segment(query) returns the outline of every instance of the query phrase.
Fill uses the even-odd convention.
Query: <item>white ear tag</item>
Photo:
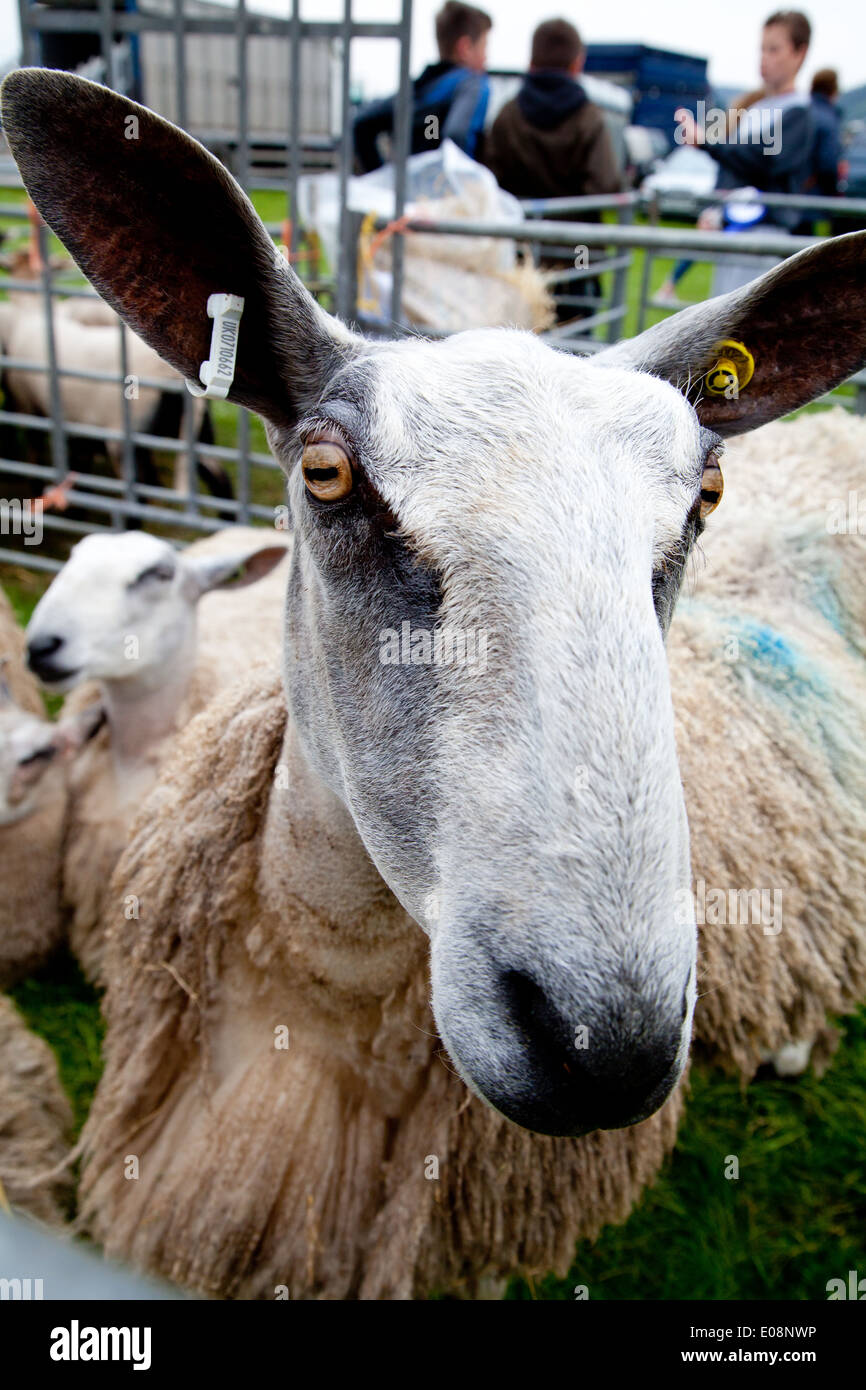
[[[240,321],[244,306],[244,298],[227,293],[210,294],[207,303],[207,315],[214,320],[211,341],[209,359],[201,364],[200,371],[201,384],[187,379],[185,383],[190,393],[196,397],[225,398],[233,382],[237,352]]]

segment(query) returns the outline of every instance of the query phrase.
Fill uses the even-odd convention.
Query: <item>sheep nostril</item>
[[[35,637],[28,642],[27,651],[27,662],[31,669],[44,662],[58,651],[63,644],[64,638],[54,634],[50,634],[45,636]]]

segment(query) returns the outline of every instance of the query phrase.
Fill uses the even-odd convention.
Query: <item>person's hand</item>
[[[720,207],[716,205],[711,205],[704,208],[699,215],[697,222],[698,229],[709,231],[716,231],[720,229],[722,225],[722,211]]]
[[[680,127],[678,143],[689,145],[697,145],[703,143],[703,131],[698,125],[692,113],[686,108],[679,108],[675,113],[675,119]]]

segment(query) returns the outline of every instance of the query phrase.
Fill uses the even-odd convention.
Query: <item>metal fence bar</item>
[[[342,133],[340,148],[338,183],[340,212],[336,302],[336,311],[340,317],[347,320],[354,316],[355,309],[354,300],[350,293],[350,272],[349,259],[355,255],[355,244],[351,237],[347,206],[348,184],[353,162],[353,144],[350,117],[352,10],[352,0],[343,0],[343,18],[341,32],[341,85],[340,90]]]
[[[287,218],[290,224],[290,232],[287,250],[291,259],[296,251],[299,240],[299,222],[298,191],[301,172],[301,91],[301,33],[300,0],[291,0],[291,24],[289,49],[290,69],[289,73],[290,127],[287,136],[289,155],[287,190]]]
[[[24,3],[20,6],[22,14],[22,32],[39,33],[101,33],[101,20],[95,10],[47,9]],[[173,33],[175,26],[174,14],[135,11],[115,13],[112,27],[118,36],[145,33]],[[184,15],[184,28],[187,35],[210,35],[235,36],[235,20],[228,11],[226,18],[211,14],[206,16]],[[291,20],[274,16],[249,14],[249,32],[250,36],[286,37],[291,29]],[[355,21],[352,31],[356,37],[382,39],[401,39],[402,23],[398,21]],[[339,35],[342,21],[302,19],[301,31],[303,38],[332,38]]]
[[[691,252],[716,251],[731,255],[760,254],[785,256],[817,243],[821,238],[795,236],[780,232],[778,236],[761,236],[750,233],[737,233],[736,238],[724,233],[658,228],[638,225],[620,225],[557,221],[507,222],[436,220],[428,218],[413,218],[406,223],[407,230],[432,234],[491,237],[522,241],[533,239],[547,245],[556,245],[567,237],[574,244],[625,246],[639,248],[648,246],[677,252],[681,250]],[[380,216],[375,225],[379,229],[387,224]]]
[[[175,75],[175,96],[177,124],[183,128],[187,126],[185,43],[186,27],[182,0],[173,0],[174,13],[173,18]]]
[[[614,273],[612,296],[612,310],[618,310],[610,313],[607,337],[609,342],[615,342],[621,335],[621,328],[626,312],[626,299],[628,275],[628,267],[621,265]],[[617,205],[618,225],[622,226],[633,223],[634,218],[634,204],[630,202]]]
[[[410,154],[412,121],[410,59],[412,11],[412,0],[404,0],[402,19],[401,50],[394,139],[395,189],[394,219],[402,218],[405,208],[407,184],[407,162]],[[391,319],[394,324],[403,323],[402,300],[405,243],[403,237],[393,237],[391,241],[392,279]]]

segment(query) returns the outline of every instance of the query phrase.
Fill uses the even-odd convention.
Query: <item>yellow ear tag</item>
[[[724,395],[734,399],[745,389],[754,374],[754,358],[745,345],[734,340],[723,340],[716,344],[714,351],[720,354],[716,363],[706,374],[705,383],[708,393],[716,395]]]

